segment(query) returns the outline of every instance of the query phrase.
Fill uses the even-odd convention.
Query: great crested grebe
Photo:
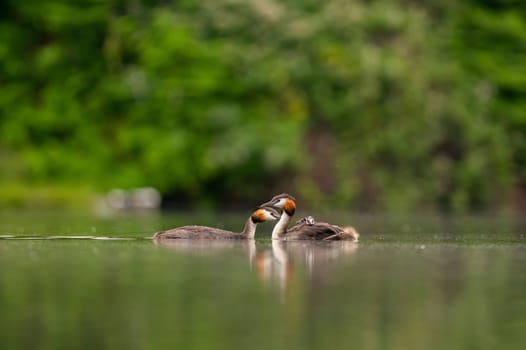
[[[274,227],[272,234],[272,239],[287,240],[341,240],[358,241],[359,235],[353,227],[341,227],[327,223],[321,223],[315,222],[313,218],[309,216],[300,220],[297,224],[292,227],[287,229],[296,208],[296,203],[295,198],[287,194],[283,193],[274,197],[268,202],[261,206],[266,206],[270,205],[276,207],[282,211],[281,217]]]
[[[153,238],[154,240],[167,239],[254,239],[257,224],[266,221],[276,220],[281,217],[279,211],[270,206],[259,206],[247,220],[243,230],[241,233],[237,233],[212,227],[202,226],[185,226],[158,232],[154,234]]]

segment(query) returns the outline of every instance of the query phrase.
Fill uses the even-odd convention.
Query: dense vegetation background
[[[516,207],[526,192],[526,6],[521,1],[499,0],[432,1],[374,0],[199,0],[171,1],[111,0],[107,1],[7,0],[0,5],[0,200],[4,206],[34,202],[62,204],[87,200],[92,192],[149,185],[158,188],[168,200],[210,205],[245,200],[254,203],[278,191],[291,191],[313,205],[332,198],[334,205],[356,209],[401,211],[421,208],[461,211]]]

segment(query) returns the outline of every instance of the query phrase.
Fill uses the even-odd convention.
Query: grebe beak
[[[272,200],[267,202],[266,202],[260,205],[259,207],[266,207],[264,208],[272,207],[276,209],[280,209],[280,208],[276,206],[277,202],[278,201]]]
[[[271,211],[271,215],[275,220],[279,219],[281,215],[280,214],[278,211],[273,211],[272,213]]]
[[[281,213],[276,207],[272,206],[260,206],[261,208],[265,210],[265,212],[267,215],[267,220],[276,220],[280,218],[281,214]]]

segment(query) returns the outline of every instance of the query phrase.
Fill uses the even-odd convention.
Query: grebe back
[[[167,239],[254,239],[257,224],[266,221],[277,220],[280,216],[279,211],[272,207],[259,206],[252,214],[245,223],[244,229],[239,233],[238,233],[211,227],[190,225],[192,226],[184,226],[155,233],[153,237],[154,240]]]

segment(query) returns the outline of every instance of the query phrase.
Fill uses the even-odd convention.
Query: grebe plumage
[[[321,222],[315,222],[312,217],[303,218],[295,225],[290,228],[287,228],[296,209],[296,199],[290,195],[284,193],[274,197],[268,202],[262,205],[266,206],[270,205],[280,209],[282,213],[272,232],[272,239],[287,240],[341,240],[358,241],[359,235],[357,231],[352,227],[341,227],[327,223]]]
[[[270,206],[259,206],[246,221],[243,231],[238,233],[211,227],[203,226],[184,226],[154,233],[153,240],[168,239],[254,239],[257,224],[266,221],[276,220],[281,217],[279,211]]]

